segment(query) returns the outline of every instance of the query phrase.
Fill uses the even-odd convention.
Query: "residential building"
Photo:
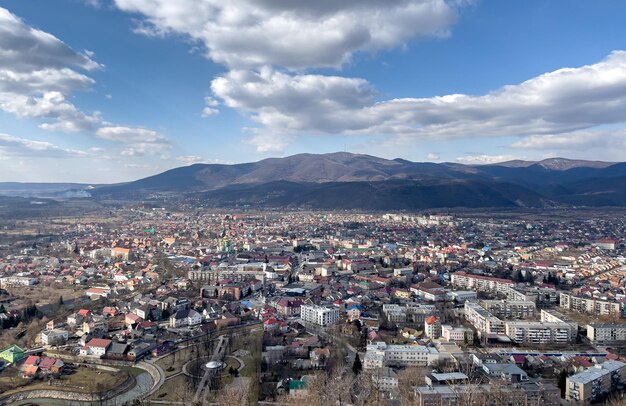
[[[452,274],[451,279],[452,284],[455,288],[473,290],[480,292],[490,292],[505,295],[510,287],[514,286],[513,281],[506,279],[496,278],[480,275],[474,275],[461,271]]]
[[[573,329],[571,325],[563,322],[545,322],[523,321],[509,321],[505,323],[506,335],[512,340],[517,343],[539,344],[554,343],[564,344],[574,341],[577,331]]]
[[[598,316],[611,315],[621,315],[623,303],[609,300],[604,300],[591,297],[583,297],[574,295],[570,293],[562,292],[560,294],[560,307],[571,311],[590,314]]]
[[[568,377],[566,381],[566,400],[570,401],[591,402],[599,398],[616,390],[626,382],[626,363],[613,360],[609,360],[590,368]]]
[[[626,342],[626,323],[606,323],[604,324],[596,323],[587,325],[587,338],[595,344],[604,344]]]
[[[433,347],[417,345],[389,345],[383,342],[368,344],[363,364],[366,369],[378,368],[388,366],[425,366],[435,364],[439,359],[439,352]]]
[[[485,309],[475,302],[466,301],[464,305],[465,317],[476,329],[481,337],[486,334],[489,335],[501,335],[505,334],[505,325],[503,321],[493,315]]]
[[[69,334],[66,330],[56,329],[51,330],[46,330],[42,331],[41,336],[41,340],[43,345],[61,345],[66,343],[68,339]]]
[[[324,327],[330,325],[334,324],[339,321],[340,314],[340,310],[335,308],[331,308],[322,306],[312,305],[301,305],[301,318],[304,322],[313,324]]]
[[[424,330],[426,337],[433,339],[439,338],[441,335],[441,323],[439,318],[433,315],[425,319],[424,326]]]
[[[496,317],[507,319],[525,319],[534,317],[536,313],[536,305],[534,301],[500,300],[484,300],[480,302],[480,305]]]

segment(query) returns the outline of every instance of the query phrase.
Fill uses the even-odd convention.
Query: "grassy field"
[[[148,399],[152,400],[156,400],[178,402],[191,402],[195,391],[191,386],[191,382],[185,375],[180,375],[165,381],[163,385]]]
[[[116,387],[122,384],[127,378],[129,373],[125,371],[111,372],[80,366],[73,372],[69,374],[63,374],[60,378],[52,379],[49,386],[47,379],[39,379],[29,380],[21,378],[19,371],[13,368],[3,371],[0,377],[0,393],[10,394],[15,391],[36,390],[36,389],[69,391],[83,393],[102,392]]]

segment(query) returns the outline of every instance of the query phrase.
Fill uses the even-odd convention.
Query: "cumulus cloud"
[[[328,0],[306,1],[276,0],[246,0],[234,1],[212,0],[179,0],[175,2],[168,0],[114,0],[117,7],[124,11],[141,14],[145,19],[138,22],[135,32],[151,36],[163,36],[169,34],[184,34],[205,46],[207,56],[215,62],[235,68],[249,68],[264,65],[282,66],[292,69],[315,67],[337,67],[347,62],[355,52],[387,49],[399,46],[413,39],[449,35],[449,28],[458,18],[457,7],[444,0]]]
[[[97,113],[90,115],[82,112],[67,100],[67,95],[74,91],[89,89],[95,81],[77,70],[89,71],[103,67],[92,59],[89,52],[81,53],[75,51],[53,35],[31,27],[4,8],[0,8],[0,108],[19,117],[45,119],[50,120],[40,126],[46,130],[74,132],[89,129],[100,120]]]
[[[282,140],[286,134],[367,134],[392,136],[399,142],[409,142],[418,139],[449,139],[470,137],[529,136],[567,133],[609,124],[626,122],[626,51],[616,51],[598,63],[577,68],[563,68],[528,80],[520,84],[505,86],[493,92],[479,96],[456,94],[427,98],[410,98],[376,101],[372,87],[366,80],[333,76],[282,73],[265,67],[257,71],[231,71],[213,80],[211,87],[214,94],[228,106],[244,112],[261,125],[260,131],[265,134],[277,133]]]
[[[159,155],[167,152],[172,147],[166,137],[156,131],[139,127],[117,126],[101,127],[96,131],[96,135],[103,139],[123,144],[124,148],[121,152],[122,155],[127,156]]]
[[[583,131],[577,131],[560,134],[533,135],[523,138],[509,146],[515,149],[540,150],[578,151],[581,152],[593,149],[603,148],[622,149],[626,148],[626,128],[622,127],[615,128],[606,128]]]
[[[91,156],[88,152],[60,147],[48,142],[32,140],[18,137],[7,134],[0,133],[0,155],[3,159],[19,157],[24,158],[30,157],[35,158],[53,157],[54,158],[83,157]]]
[[[429,160],[435,160],[435,161],[440,159],[440,156],[438,154],[434,153],[428,153],[426,157]]]

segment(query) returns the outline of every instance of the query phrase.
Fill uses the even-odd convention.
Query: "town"
[[[625,214],[588,211],[548,212],[375,213],[296,211],[231,211],[193,207],[164,207],[129,204],[97,214],[4,220],[0,224],[0,404],[37,404],[51,398],[94,404],[265,404],[438,405],[449,404],[528,405],[594,404],[621,399],[626,383],[626,299]]]

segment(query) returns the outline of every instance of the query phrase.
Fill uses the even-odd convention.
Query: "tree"
[[[353,373],[356,375],[360,374],[360,373],[362,370],[362,364],[359,356],[357,352],[352,368]]]
[[[60,296],[59,298],[58,305],[61,306],[65,303],[64,302],[63,296]]]

